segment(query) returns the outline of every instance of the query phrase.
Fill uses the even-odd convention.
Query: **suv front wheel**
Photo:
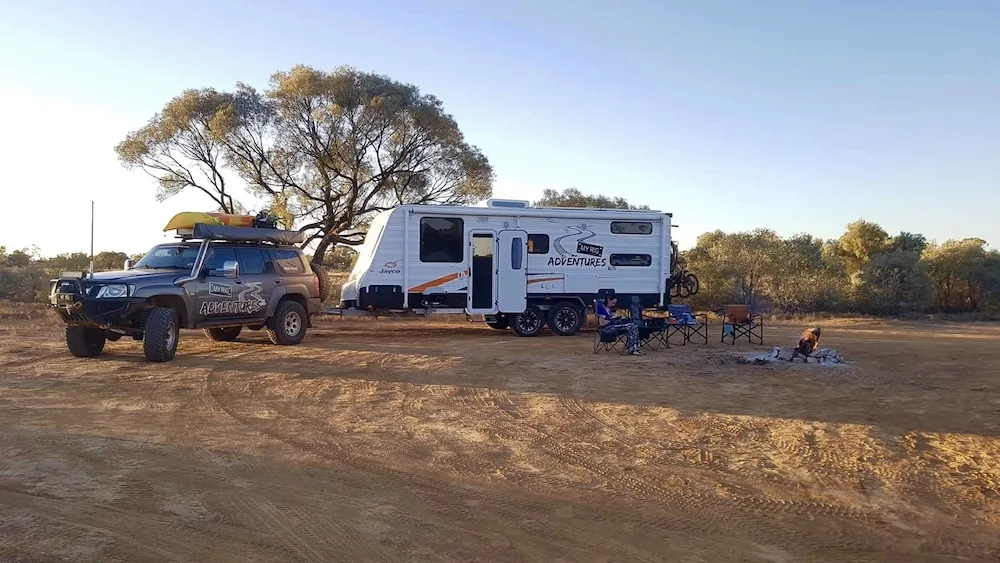
[[[173,309],[160,307],[151,310],[145,322],[143,340],[144,353],[147,360],[153,362],[163,362],[171,360],[176,353],[179,337],[179,322],[177,313]]]
[[[267,332],[272,343],[279,345],[295,345],[300,343],[305,336],[307,321],[307,315],[305,309],[299,304],[290,300],[281,302],[276,309],[274,315],[267,320]]]

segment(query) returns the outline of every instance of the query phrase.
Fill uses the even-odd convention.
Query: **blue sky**
[[[179,0],[171,3],[56,0],[44,3],[0,0],[0,156],[6,212],[0,227],[0,243],[10,249],[36,244],[46,254],[87,249],[90,199],[97,200],[96,247],[138,252],[163,239],[162,226],[176,211],[206,209],[210,202],[194,194],[156,203],[153,181],[141,173],[122,170],[112,147],[185,87],[230,88],[238,80],[264,87],[270,74],[301,62],[325,69],[346,64],[411,82],[441,98],[471,141],[482,148],[497,170],[496,197],[534,199],[546,188],[603,192],[674,213],[677,237],[685,248],[703,231],[771,227],[784,236],[804,231],[825,237],[838,237],[847,222],[864,216],[891,231],[916,231],[938,240],[975,236],[1000,245],[1000,67],[1000,2],[898,1],[639,2],[402,0],[265,3]]]

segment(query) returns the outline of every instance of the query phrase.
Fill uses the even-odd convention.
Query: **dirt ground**
[[[767,327],[766,347],[718,344],[719,325],[712,326],[711,344],[678,345],[640,357],[592,354],[592,333],[523,339],[476,324],[331,319],[318,323],[299,347],[273,347],[262,332],[246,332],[234,343],[212,343],[198,332],[184,332],[176,360],[167,364],[146,364],[136,341],[111,342],[100,360],[76,360],[66,351],[58,322],[36,319],[0,322],[0,561],[541,561],[842,562],[997,561],[1000,553],[1000,326],[979,324],[947,325],[853,321],[825,322],[822,343],[843,353],[851,365],[743,365],[732,355],[794,343],[802,324]]]

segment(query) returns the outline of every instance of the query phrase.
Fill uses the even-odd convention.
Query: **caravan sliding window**
[[[547,234],[528,234],[528,254],[549,254],[549,249],[550,239]]]
[[[419,252],[421,262],[442,263],[460,263],[464,261],[464,220],[459,218],[431,217],[422,217],[420,221]]]
[[[515,271],[521,270],[523,261],[522,250],[523,246],[521,237],[513,237],[511,243],[511,269]],[[530,234],[529,239],[530,241]]]
[[[643,267],[650,266],[652,262],[652,257],[648,254],[611,254],[609,260],[611,266],[632,266]]]
[[[653,231],[653,226],[651,222],[616,221],[612,221],[610,228],[612,234],[623,234],[646,235],[651,235]]]

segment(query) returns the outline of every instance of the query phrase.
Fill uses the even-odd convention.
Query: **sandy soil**
[[[59,324],[50,321],[7,319],[0,328],[0,561],[678,561],[731,562],[996,561],[1000,556],[1000,326],[825,322],[822,344],[844,352],[850,366],[737,364],[732,354],[793,344],[802,325],[768,327],[765,347],[718,345],[715,325],[710,346],[691,344],[638,357],[592,354],[592,335],[522,339],[478,325],[357,320],[323,321],[299,347],[272,347],[262,333],[245,332],[236,343],[212,343],[198,332],[184,333],[176,360],[168,364],[146,364],[136,341],[111,342],[100,360],[74,360],[65,349]]]

